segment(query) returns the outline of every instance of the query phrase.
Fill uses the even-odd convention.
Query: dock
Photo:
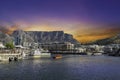
[[[20,53],[4,53],[0,54],[0,61],[16,61],[20,59],[22,59],[22,57]]]

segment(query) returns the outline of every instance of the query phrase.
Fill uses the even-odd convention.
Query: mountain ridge
[[[63,32],[65,31],[29,31],[17,30],[15,31],[10,35],[14,37],[15,44],[23,44],[23,42],[32,42],[41,43],[45,43],[60,42],[70,42],[74,44],[80,43],[75,39],[74,40],[73,35],[65,33]],[[17,40],[22,40],[20,42]],[[17,43],[18,42],[20,43]]]
[[[116,35],[108,38],[98,40],[91,43],[89,44],[96,44],[101,45],[114,44],[120,44],[120,33]]]

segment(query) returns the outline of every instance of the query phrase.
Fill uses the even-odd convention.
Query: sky
[[[51,31],[58,30],[56,31],[62,30],[66,33],[68,33],[73,34],[74,38],[83,43],[105,38],[113,36],[120,32],[120,4],[119,6],[120,1],[118,0],[0,0],[0,31],[7,32],[5,33],[10,33],[15,30],[17,29],[21,29],[27,31]]]

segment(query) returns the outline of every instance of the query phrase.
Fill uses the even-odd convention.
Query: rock
[[[7,34],[6,34],[2,32],[0,32],[0,42],[4,42],[2,43],[5,44],[12,41],[14,39],[12,37]]]
[[[105,45],[108,44],[120,44],[120,34],[117,34],[117,35],[109,38],[98,40],[92,43],[95,44]]]
[[[14,38],[14,41],[16,45],[21,45],[19,44],[23,45],[25,41],[26,42],[31,42],[29,43],[34,42],[33,38],[29,35],[27,35],[24,31],[20,30],[17,30],[12,33],[12,37]]]
[[[74,44],[78,44],[79,43],[76,39],[75,40],[71,34],[67,34],[62,31],[27,31],[17,30],[15,31],[14,31],[12,35],[14,38],[16,44],[23,44],[23,42],[32,42],[41,43],[45,43],[60,42],[70,42]]]

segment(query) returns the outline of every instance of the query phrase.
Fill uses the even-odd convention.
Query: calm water
[[[64,58],[62,59],[57,60],[49,59],[43,59],[31,60],[27,60],[16,62],[4,63],[0,63],[0,80],[120,80],[120,57],[116,57],[100,56],[82,56],[74,55],[70,55],[68,56],[64,56]]]

